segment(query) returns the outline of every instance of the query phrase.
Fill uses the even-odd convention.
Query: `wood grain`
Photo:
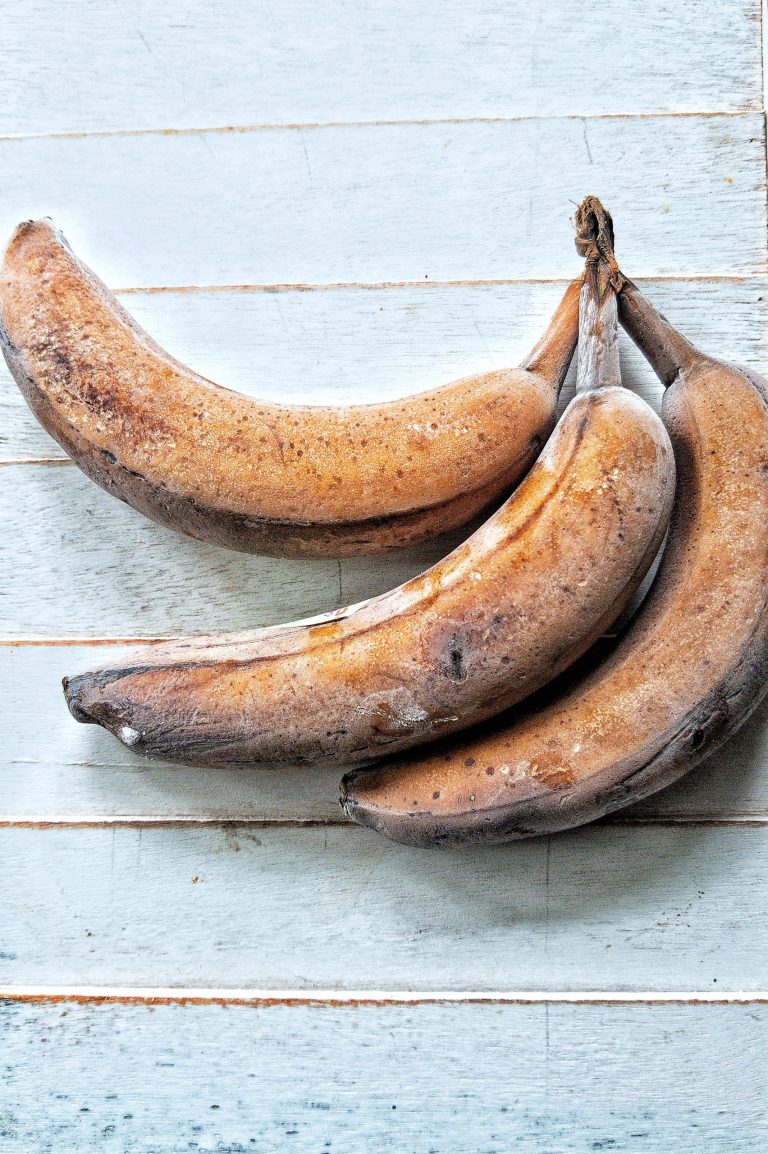
[[[381,400],[436,387],[461,376],[521,363],[546,325],[562,294],[563,284],[534,282],[496,285],[425,285],[383,289],[343,288],[308,291],[208,291],[123,294],[122,302],[164,348],[205,376],[250,395],[297,403],[344,403]],[[702,348],[768,373],[768,278],[756,277],[716,281],[644,280],[641,285],[663,312]],[[0,359],[0,461],[42,458],[66,459],[61,448],[39,427]],[[657,378],[631,341],[622,336],[622,359],[626,382],[657,406],[662,392]],[[632,217],[616,224],[625,235],[633,230]],[[573,376],[563,395],[563,403],[571,397]]]
[[[65,822],[112,821],[128,822],[305,821],[344,821],[337,802],[339,774],[333,770],[227,771],[171,766],[134,756],[100,727],[78,725],[68,713],[61,690],[61,677],[129,652],[124,647],[86,646],[0,646],[0,822]],[[728,745],[683,782],[617,815],[621,822],[635,818],[670,820],[768,820],[768,701]]]
[[[283,0],[278,4],[223,4],[211,10],[172,0],[159,7],[144,0],[129,7],[100,0],[73,0],[65,9],[49,0],[32,0],[22,8],[10,7],[3,20],[4,67],[0,76],[0,133],[27,133],[330,120],[728,110],[760,107],[759,0],[732,0],[726,5],[693,0],[686,6],[683,35],[678,4],[665,0],[605,6],[594,0],[499,5],[488,0],[468,6],[455,0],[427,0],[415,8],[404,0],[378,4],[370,0],[350,6],[339,0]]]
[[[568,217],[572,205],[589,192],[605,197],[620,230],[620,258],[635,276],[763,273],[766,269],[765,128],[762,113],[727,116],[596,118],[337,127],[187,134],[0,140],[0,167],[3,177],[0,236],[7,236],[19,220],[52,213],[79,255],[110,284],[123,287],[259,283],[471,279],[572,276],[579,268]]]
[[[0,1138],[10,1150],[56,1150],[57,1154],[149,1154],[200,1150],[286,1150],[425,1154],[493,1154],[512,1149],[525,1154],[582,1154],[599,1149],[647,1154],[717,1154],[726,1149],[763,1154],[767,1014],[765,1007],[548,1006],[233,1007],[136,1006],[0,1003],[5,1074],[0,1091]]]
[[[1,1004],[0,1150],[90,1154],[268,1150],[433,1154],[587,1154],[600,1149],[635,1154],[764,1154],[766,1006],[742,1004],[459,1004],[475,990],[530,991],[538,997],[635,990],[634,997],[765,991],[767,829],[754,826],[598,826],[559,838],[461,856],[407,851],[350,826],[151,828],[153,820],[334,821],[336,775],[212,774],[138,762],[96,728],[77,726],[64,711],[59,676],[105,657],[108,646],[26,645],[1,647],[0,821],[134,820],[133,828],[0,828],[0,983],[18,987],[148,987],[305,992],[304,1004],[269,1006],[11,1000]],[[0,106],[0,242],[21,218],[50,213],[108,284],[192,291],[128,292],[124,301],[158,339],[201,371],[253,394],[335,400],[391,396],[520,358],[562,289],[520,280],[566,278],[579,269],[567,216],[584,193],[600,194],[616,215],[619,258],[632,276],[691,278],[646,286],[665,314],[709,351],[768,370],[764,109],[758,0],[690,0],[684,13],[670,0],[608,5],[592,0],[529,4],[286,0],[192,8],[185,3],[32,0],[4,11]],[[7,639],[129,636],[245,626],[297,616],[387,588],[429,561],[429,552],[358,564],[285,564],[232,556],[165,534],[90,486],[74,467],[10,466],[0,469],[3,540],[0,634]],[[638,819],[765,820],[767,706],[712,764],[636,810]],[[0,379],[0,461],[61,457],[4,374]],[[454,992],[458,1001],[432,1005],[330,1005],[336,990]],[[630,382],[656,401],[660,394],[647,369],[625,348]],[[262,291],[292,282],[310,291]]]
[[[0,607],[0,635],[25,638],[171,636],[181,633],[230,630],[291,620],[343,606],[388,589],[421,570],[445,553],[446,546],[436,542],[377,558],[337,560],[285,560],[238,554],[166,531],[99,489],[76,469],[21,465],[0,470],[0,491],[15,510],[4,527],[12,544]]]
[[[408,850],[352,825],[339,827],[35,829],[7,828],[2,831],[0,941],[0,986],[36,984],[286,988],[559,990],[752,990],[764,988],[768,940],[763,897],[768,876],[768,828],[608,826],[492,850],[454,854]]]
[[[24,464],[0,469],[0,515],[6,527],[6,576],[0,604],[0,638],[150,637],[242,628],[293,619],[343,605],[389,589],[435,561],[465,534],[381,558],[305,562],[241,556],[167,532],[98,489],[75,469]],[[424,388],[455,376],[518,361],[543,327],[562,290],[551,285],[265,294],[162,294],[127,298],[140,320],[177,355],[223,381],[252,392],[256,379],[268,395],[317,399],[365,399],[405,392],[417,378]],[[763,277],[742,281],[649,283],[645,286],[668,316],[704,348],[768,372],[768,284]],[[39,428],[8,378],[4,422],[8,436],[0,457],[23,459],[26,454],[64,459],[60,450]],[[631,342],[622,337],[625,382],[658,406],[662,388]],[[210,330],[224,336],[205,352]],[[572,382],[563,393],[563,404],[572,396]]]

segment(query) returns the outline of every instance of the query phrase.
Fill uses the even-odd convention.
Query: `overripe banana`
[[[379,552],[418,542],[459,526],[496,505],[531,466],[554,424],[557,398],[576,344],[579,283],[569,286],[544,337],[520,369],[504,369],[456,381],[437,390],[381,404],[335,407],[274,404],[249,398],[200,377],[165,353],[132,319],[100,280],[74,256],[61,234],[46,220],[20,224],[8,247],[0,275],[0,338],[9,368],[38,420],[91,479],[157,522],[197,538],[242,551],[288,556],[338,556]]]
[[[328,621],[150,647],[125,664],[69,679],[64,688],[75,718],[104,725],[136,752],[193,764],[349,765],[368,761],[466,727],[522,699],[572,663],[621,612],[655,556],[668,523],[674,488],[673,454],[664,426],[646,403],[620,386],[615,296],[590,271],[582,290],[578,392],[531,472],[508,502],[460,547],[423,575]]]
[[[655,585],[626,634],[609,657],[534,708],[521,709],[457,743],[343,779],[341,801],[348,816],[401,842],[420,845],[491,843],[562,830],[597,818],[666,786],[718,748],[750,714],[768,687],[768,385],[763,379],[700,353],[665,321],[632,283],[626,282],[619,295],[620,319],[666,386],[663,410],[678,462],[678,493],[669,537]],[[602,252],[615,283],[620,280],[610,245]]]

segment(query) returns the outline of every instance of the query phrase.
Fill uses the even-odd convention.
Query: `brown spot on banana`
[[[666,786],[718,748],[748,717],[768,689],[768,387],[761,378],[703,355],[670,326],[628,281],[619,295],[621,320],[668,388],[662,408],[678,462],[678,492],[668,542],[654,586],[627,632],[606,658],[595,657],[579,675],[543,693],[533,708],[522,708],[456,743],[404,758],[368,772],[348,775],[342,784],[342,805],[350,817],[399,841],[419,845],[462,845],[499,842],[561,830],[590,821]]]
[[[363,763],[453,733],[514,704],[546,683],[579,657],[624,608],[655,556],[667,526],[674,490],[674,462],[670,443],[661,421],[640,398],[602,377],[615,377],[616,302],[612,293],[595,314],[588,314],[583,338],[604,343],[599,379],[583,383],[537,461],[514,495],[471,537],[430,570],[394,590],[323,622],[153,646],[125,664],[70,679],[64,688],[74,716],[103,724],[135,751],[151,756],[204,765],[347,765]]]
[[[201,539],[238,550],[288,556],[339,556],[380,552],[422,541],[459,527],[491,509],[527,471],[554,424],[557,398],[576,344],[579,283],[568,287],[547,331],[521,369],[502,369],[457,381],[435,390],[381,404],[338,407],[274,404],[249,398],[208,381],[173,359],[144,332],[97,277],[75,255],[49,220],[20,224],[7,249],[0,274],[0,342],[12,374],[38,420],[91,479],[159,523]]]

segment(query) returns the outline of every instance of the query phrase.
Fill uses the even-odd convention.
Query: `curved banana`
[[[101,281],[78,260],[49,220],[21,223],[7,248],[0,276],[0,338],[9,368],[38,420],[91,479],[155,521],[197,538],[242,551],[288,556],[338,556],[380,552],[424,540],[457,527],[494,506],[529,468],[554,425],[556,401],[577,340],[579,283],[568,287],[546,334],[521,369],[500,370],[460,380],[433,391],[381,404],[338,407],[280,405],[252,399],[209,382],[170,357],[135,323]]]
[[[667,387],[663,411],[678,461],[678,493],[669,537],[656,582],[631,627],[609,657],[534,708],[516,710],[511,717],[457,743],[343,779],[342,804],[348,816],[400,842],[421,845],[492,843],[557,831],[590,821],[667,786],[720,746],[752,712],[768,687],[768,384],[759,377],[702,355],[669,325],[629,281],[619,295],[621,320]]]
[[[361,763],[453,732],[502,710],[544,684],[578,657],[623,609],[655,556],[669,520],[674,487],[674,458],[664,426],[646,403],[619,386],[616,303],[612,290],[600,304],[590,276],[583,287],[578,391],[536,464],[512,498],[461,546],[426,573],[329,621],[155,646],[137,654],[128,664],[72,678],[64,686],[74,717],[104,725],[136,752],[193,764],[346,765]]]

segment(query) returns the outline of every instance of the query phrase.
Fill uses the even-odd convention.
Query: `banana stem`
[[[542,377],[553,384],[555,391],[559,394],[575,352],[578,337],[579,298],[582,282],[580,277],[568,286],[545,332],[521,367]]]
[[[702,354],[668,323],[634,284],[621,273],[614,254],[614,235],[612,218],[596,197],[588,196],[578,208],[575,219],[577,252],[586,257],[585,285],[590,282],[594,298],[599,302],[606,294],[613,297],[613,289],[618,296],[618,312],[622,325],[646,357],[664,386],[668,387],[681,373],[703,358]],[[582,336],[580,331],[579,346],[579,388],[589,388],[589,384],[581,384]],[[580,314],[580,328],[586,326]]]
[[[596,198],[589,196],[578,207],[575,219],[577,251],[586,258],[584,281],[580,297],[578,359],[576,391],[581,392],[605,387],[621,385],[618,342],[618,325],[616,299],[616,289],[622,281],[613,253],[613,227],[611,217]]]
[[[593,279],[587,276],[581,293],[579,327],[578,361],[576,391],[581,392],[602,388],[621,385],[618,337],[618,318],[615,292],[611,289],[602,301],[598,300]]]
[[[666,320],[632,282],[625,280],[619,296],[619,313],[622,325],[649,362],[664,386],[668,387],[680,374],[689,369],[694,363],[703,359],[703,355],[675,329]]]

